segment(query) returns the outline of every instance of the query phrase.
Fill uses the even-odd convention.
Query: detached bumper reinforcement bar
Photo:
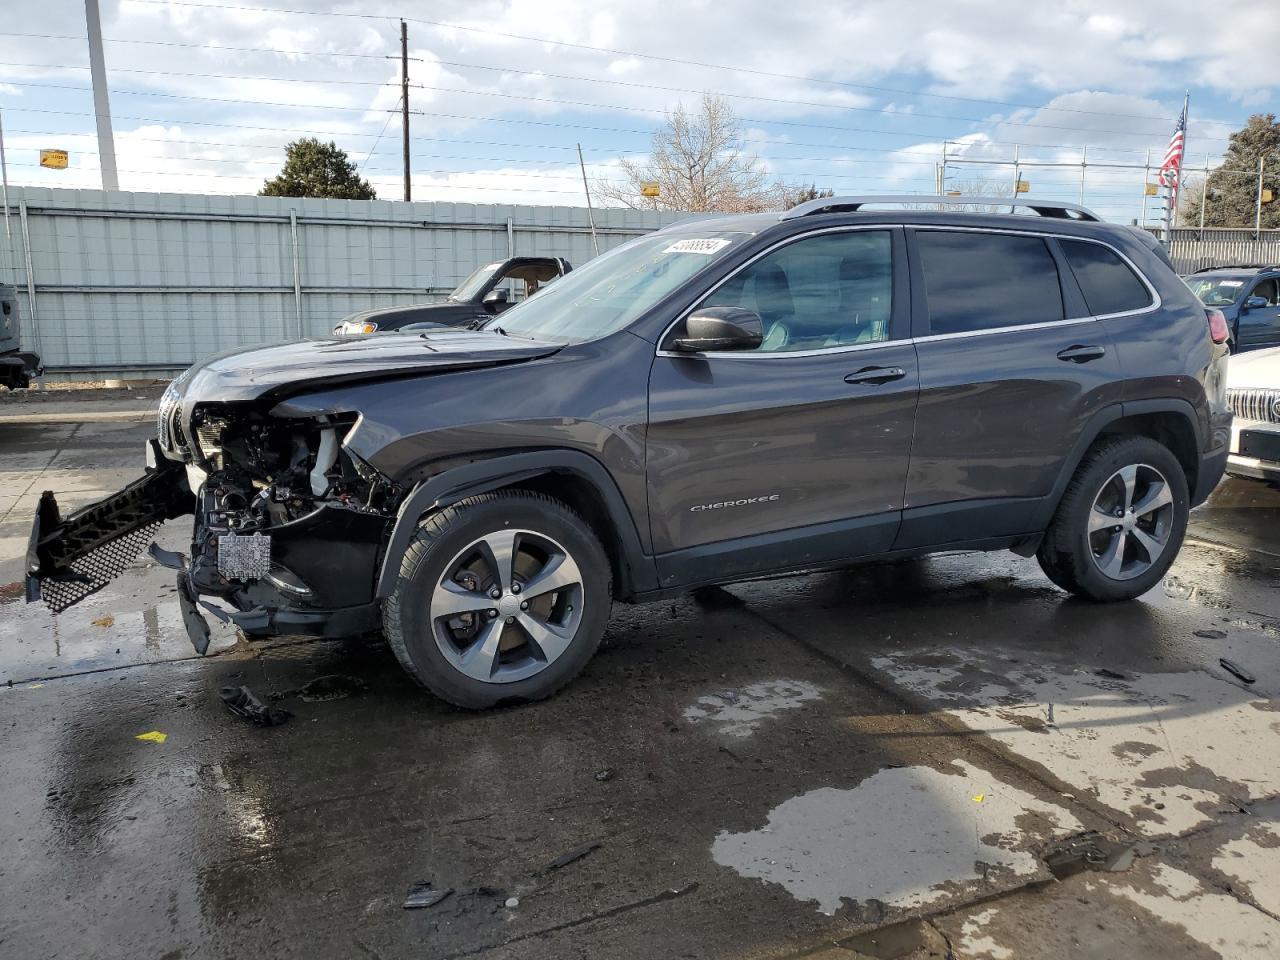
[[[192,512],[195,499],[188,485],[183,465],[163,457],[155,440],[149,441],[147,474],[115,494],[62,518],[53,492],[43,492],[34,521],[27,554],[26,601],[44,600],[54,613],[61,612],[105,586],[131,564],[151,540],[163,522]]]

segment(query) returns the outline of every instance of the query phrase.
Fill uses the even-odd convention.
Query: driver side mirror
[[[491,310],[497,307],[507,305],[509,301],[509,290],[504,287],[492,289],[481,301],[485,307]]]
[[[1246,309],[1256,309],[1268,306],[1268,302],[1267,298],[1262,296],[1253,295],[1246,298],[1244,305]]]
[[[696,310],[686,318],[684,335],[673,340],[670,345],[673,350],[691,353],[710,351],[745,350],[758,348],[763,340],[763,324],[760,316],[752,311],[739,307],[706,307]]]

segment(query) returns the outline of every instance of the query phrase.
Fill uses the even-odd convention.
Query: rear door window
[[[1077,281],[1091,314],[1098,316],[1141,310],[1149,307],[1154,303],[1150,291],[1123,259],[1111,249],[1100,244],[1059,238],[1059,243]]]
[[[920,230],[915,235],[921,258],[932,334],[954,334],[1064,320],[1063,299],[1055,260],[1041,237],[972,232]]]

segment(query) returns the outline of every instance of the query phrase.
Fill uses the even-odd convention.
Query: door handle
[[[882,384],[904,378],[906,374],[905,370],[898,367],[869,366],[848,375],[844,379],[847,384]]]
[[[1059,351],[1056,355],[1059,360],[1083,363],[1102,358],[1106,353],[1105,348],[1095,345],[1074,345]]]

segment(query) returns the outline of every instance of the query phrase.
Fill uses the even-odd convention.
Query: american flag
[[[1184,99],[1184,107],[1163,159],[1159,172],[1158,178],[1161,185],[1171,190],[1171,195],[1176,196],[1180,174],[1180,170],[1184,152],[1186,131],[1188,102]]]

